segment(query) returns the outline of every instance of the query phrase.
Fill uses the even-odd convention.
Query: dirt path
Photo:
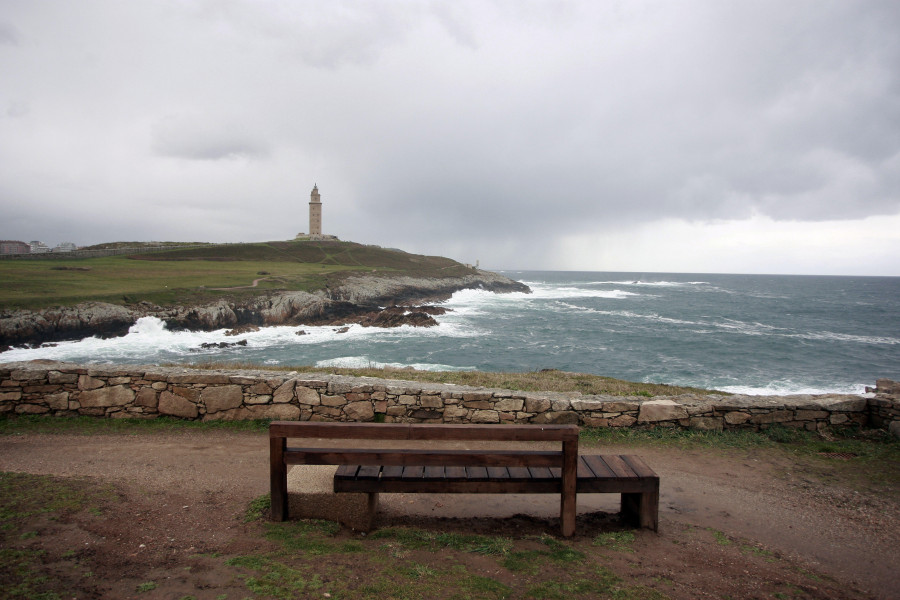
[[[760,545],[800,566],[831,576],[857,592],[846,597],[900,597],[897,575],[900,570],[900,511],[894,502],[814,479],[785,458],[770,451],[687,451],[642,447],[637,450],[662,478],[660,533],[642,535],[641,558],[648,563],[698,569],[697,589],[717,589],[711,578],[742,577],[741,564],[716,564],[717,556],[707,555],[688,561],[689,548],[679,549],[678,537],[691,528],[718,530],[727,536]],[[268,491],[268,446],[265,434],[221,431],[180,432],[102,435],[38,434],[0,436],[0,471],[86,477],[117,485],[145,512],[129,516],[116,526],[126,530],[110,535],[144,535],[146,548],[164,542],[166,552],[185,553],[227,542],[249,501]],[[485,525],[485,518],[527,515],[548,521],[557,515],[558,499],[548,496],[383,495],[380,524],[419,523],[440,519],[457,520],[469,528]],[[579,496],[579,513],[617,509],[615,496]]]

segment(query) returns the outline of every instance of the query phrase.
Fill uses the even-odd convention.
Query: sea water
[[[141,318],[124,337],[105,339],[93,338],[32,349],[13,349],[0,354],[0,362],[45,358],[83,363],[126,363],[247,362],[267,365],[386,366],[436,370],[526,371],[551,369],[598,374],[635,381],[676,384],[754,394],[827,393],[861,393],[879,377],[900,379],[900,278],[796,276],[508,271],[503,274],[530,285],[533,293],[496,294],[477,289],[458,292],[442,305],[449,309],[436,327],[365,328],[354,324],[343,334],[334,326],[273,327],[228,337],[223,330],[208,332],[170,331],[156,318]],[[245,341],[245,346],[203,349],[200,344]]]

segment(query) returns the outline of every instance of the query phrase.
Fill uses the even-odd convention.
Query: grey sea
[[[247,362],[272,365],[387,366],[440,370],[526,371],[552,369],[590,373],[637,381],[688,385],[750,394],[861,393],[878,378],[900,379],[900,278],[521,271],[503,271],[505,275],[528,284],[534,293],[495,294],[479,290],[460,291],[444,304],[451,311],[439,318],[439,327],[382,329],[351,326],[345,334],[333,327],[275,327],[228,338],[224,332],[172,332],[155,318],[140,319],[125,337],[104,340],[95,338],[32,349],[13,349],[0,354],[0,362],[45,358],[85,363],[124,363]],[[247,341],[245,346],[201,350],[202,343]]]

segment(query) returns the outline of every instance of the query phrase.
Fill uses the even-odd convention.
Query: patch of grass
[[[140,584],[136,586],[136,591],[140,593],[145,593],[156,589],[157,585],[156,583],[151,581],[152,582],[145,582]]]
[[[52,256],[37,259],[0,261],[0,279],[6,283],[0,290],[0,308],[39,309],[57,305],[68,306],[87,301],[103,301],[121,305],[144,301],[166,306],[214,301],[225,297],[235,299],[256,296],[272,290],[313,291],[337,285],[351,272],[370,273],[376,269],[381,277],[395,273],[418,277],[447,277],[471,274],[472,270],[451,259],[411,254],[348,242],[324,242],[298,241],[219,245],[182,249],[164,248],[152,253],[94,258],[79,258]],[[248,287],[259,278],[258,287]],[[221,290],[215,288],[241,288]]]
[[[322,555],[357,551],[351,546],[336,544],[324,538],[329,537],[334,537],[340,529],[340,525],[336,522],[319,520],[301,520],[281,523],[266,523],[266,538],[282,545],[285,550],[296,552],[302,552],[309,555]]]
[[[445,532],[437,533],[414,528],[395,527],[378,530],[371,535],[369,539],[387,539],[394,540],[406,549],[429,549],[433,551],[446,548],[464,552],[488,555],[506,555],[512,546],[512,540],[507,538]]]
[[[269,514],[271,507],[271,497],[268,493],[251,500],[245,513],[243,521],[246,523],[256,521],[261,519]]]
[[[631,545],[635,540],[635,536],[633,532],[629,531],[616,531],[614,532],[607,532],[599,534],[594,538],[592,544],[598,546],[621,552],[635,552]]]
[[[732,544],[732,541],[722,532],[718,530],[711,528],[707,529],[712,533],[715,540],[718,545],[727,546]]]
[[[227,565],[254,571],[256,575],[243,575],[244,584],[251,593],[286,600],[293,599],[300,594],[314,592],[322,589],[324,584],[318,574],[309,575],[306,571],[294,568],[277,561],[264,557],[251,555],[235,557],[226,561]]]
[[[618,600],[663,600],[667,597],[658,591],[642,586],[627,586],[620,577],[606,567],[597,566],[590,575],[584,575],[567,580],[555,579],[548,580],[530,588],[526,593],[526,597],[544,600],[563,600],[574,597],[595,598],[610,598]]]

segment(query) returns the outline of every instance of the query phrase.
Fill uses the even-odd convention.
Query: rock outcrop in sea
[[[0,351],[13,346],[76,339],[92,336],[123,336],[140,317],[152,316],[163,320],[170,329],[211,330],[249,326],[359,324],[366,326],[391,327],[407,324],[418,326],[437,325],[432,315],[443,314],[445,308],[422,305],[447,300],[454,292],[466,289],[482,289],[497,293],[530,292],[528,286],[492,272],[479,270],[461,277],[433,278],[398,277],[365,275],[348,277],[339,286],[310,293],[298,291],[268,293],[242,300],[222,300],[202,305],[161,307],[145,301],[125,306],[99,302],[88,302],[69,307],[59,307],[40,310],[0,310]]]

